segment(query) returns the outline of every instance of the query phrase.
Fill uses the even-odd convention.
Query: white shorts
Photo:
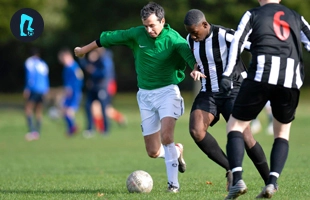
[[[183,115],[184,111],[184,102],[182,97],[180,93],[179,87],[176,85],[170,85],[164,87],[152,90],[139,89],[137,93],[137,99],[141,117],[141,127],[143,136],[150,135],[155,133],[159,131],[161,127],[161,119],[165,117],[172,117],[176,119]]]

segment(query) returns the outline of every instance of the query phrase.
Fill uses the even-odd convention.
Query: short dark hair
[[[155,14],[158,19],[158,21],[160,21],[165,17],[165,13],[163,7],[158,4],[154,2],[151,2],[149,3],[142,8],[140,14],[142,19],[145,20],[150,16],[150,15]]]
[[[188,26],[196,25],[202,21],[204,18],[205,20],[205,16],[203,12],[197,9],[192,9],[188,11],[186,15],[184,20],[184,24]]]

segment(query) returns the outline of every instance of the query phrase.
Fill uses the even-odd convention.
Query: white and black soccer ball
[[[129,175],[126,182],[127,188],[130,193],[150,193],[153,187],[153,180],[149,173],[146,172],[142,170],[136,170]]]
[[[28,36],[33,36],[34,35],[34,31],[28,31]]]

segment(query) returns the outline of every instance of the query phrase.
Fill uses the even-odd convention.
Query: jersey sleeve
[[[188,43],[185,39],[180,36],[181,37],[175,45],[177,50],[177,51],[186,62],[192,70],[193,68],[194,70],[194,66],[196,63],[196,61],[194,56],[190,48]]]
[[[230,48],[229,55],[228,63],[225,70],[223,74],[225,76],[229,76],[231,75],[238,60],[239,56],[243,50],[245,45],[245,43],[247,40],[251,31],[250,23],[247,22],[249,22],[251,17],[251,14],[248,10],[243,16],[238,26],[238,28],[234,35]]]
[[[308,22],[302,17],[301,18],[302,25],[301,32],[301,42],[305,45],[303,46],[307,49],[306,50],[310,52],[310,27]]]
[[[35,76],[35,71],[33,65],[34,65],[32,60],[28,59],[25,63],[25,89],[30,90],[34,83],[33,80],[34,82]]]
[[[120,45],[124,45],[129,47],[132,48],[136,37],[138,37],[137,32],[137,28],[131,28],[126,30],[122,30],[110,31],[102,32],[100,36],[100,43],[102,46],[107,48],[111,46]]]

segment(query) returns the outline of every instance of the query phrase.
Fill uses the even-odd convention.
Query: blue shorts
[[[63,106],[64,104],[64,107],[69,107],[75,109],[73,110],[78,110],[80,102],[82,97],[82,93],[76,93],[72,95],[73,96],[67,97],[65,98],[64,102]]]

